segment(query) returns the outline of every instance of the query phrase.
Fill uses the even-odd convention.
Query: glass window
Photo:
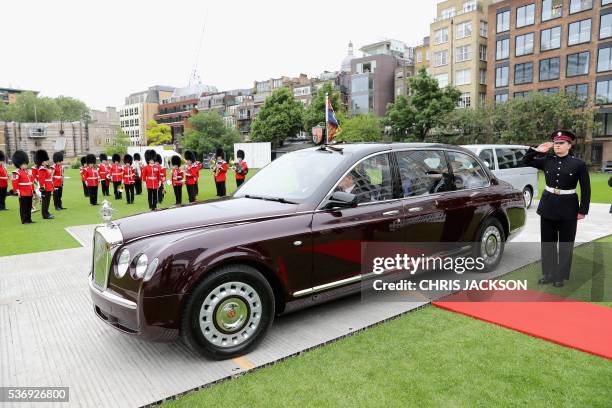
[[[510,12],[509,10],[497,14],[496,19],[496,32],[499,33],[507,31],[509,31],[510,27]]]
[[[444,51],[439,51],[434,53],[434,65],[435,67],[447,65],[448,63],[448,51],[446,50],[442,50]]]
[[[612,70],[612,46],[607,48],[602,48],[598,50],[597,72],[603,72]]]
[[[532,54],[534,49],[534,33],[529,33],[524,35],[518,36],[515,39],[515,55],[520,56],[530,54]]]
[[[610,37],[612,37],[612,14],[604,14],[606,15],[601,15],[600,22],[600,29],[599,38],[602,39]]]
[[[482,44],[480,44],[479,47],[479,56],[481,61],[487,61],[487,46]]]
[[[463,153],[448,151],[447,153],[454,180],[455,188],[460,190],[463,189],[479,188],[487,186],[490,183],[488,177],[485,171],[477,160],[471,156]]]
[[[471,82],[471,70],[469,69],[463,69],[465,70],[460,70],[456,71],[455,76],[455,85],[463,85],[470,84]]]
[[[540,93],[552,95],[553,94],[558,94],[559,92],[559,88],[557,87],[554,87],[550,88],[544,88],[539,90]]]
[[[358,76],[356,75],[352,77],[351,82],[351,89],[352,93],[361,92],[365,92],[369,91],[369,76],[367,75],[360,75]]]
[[[488,36],[488,23],[485,21],[480,21],[480,36],[487,38]]]
[[[568,55],[567,58],[566,76],[569,77],[588,74],[589,68],[590,52],[586,51],[588,52],[584,52],[573,54]]]
[[[482,85],[486,85],[487,81],[486,80],[487,71],[484,69],[480,69],[479,71],[479,75],[480,81],[478,82]]]
[[[541,45],[540,49],[543,51],[555,49],[560,48],[561,40],[561,27],[557,26],[550,29],[542,30],[541,33]]]
[[[593,8],[592,7],[592,0],[570,0],[570,14],[571,14],[579,12]]]
[[[440,44],[444,43],[448,41],[448,28],[446,27],[435,31],[434,34],[434,44]]]
[[[539,64],[539,81],[543,81],[550,80],[559,79],[560,75],[560,57],[556,57],[552,58],[541,60]]]
[[[448,74],[446,73],[442,74],[439,74],[434,76],[434,77],[438,82],[438,86],[441,88],[446,87],[448,84]]]
[[[496,68],[496,72],[495,85],[497,87],[503,87],[508,86],[509,82],[509,67],[507,66],[503,66],[505,67],[500,67]]]
[[[560,17],[561,17],[562,13],[562,8],[563,0],[542,0],[542,21],[545,21]]]
[[[392,175],[389,160],[389,155],[385,153],[374,156],[366,159],[354,166],[340,181],[335,191],[340,191],[356,194],[358,203],[372,202],[393,199],[393,194]]]
[[[471,106],[471,94],[468,92],[464,93],[462,93],[458,102],[457,105],[460,108],[467,108]]]
[[[518,84],[533,83],[533,62],[527,62],[529,63],[517,64],[515,65],[514,80],[514,84]]]
[[[458,39],[465,38],[471,36],[472,28],[472,24],[471,20],[466,22],[458,23],[456,27],[456,37],[454,37]]]
[[[408,197],[432,194],[451,190],[451,179],[443,152],[437,151],[408,151],[406,152],[398,152],[397,157],[402,186],[403,196]]]
[[[495,97],[495,104],[503,103],[508,101],[508,92],[503,92],[505,93],[496,94]]]
[[[417,52],[417,63],[421,63],[422,61],[422,52]]]
[[[466,61],[471,59],[471,46],[469,45],[465,45],[456,48],[456,60],[457,62],[461,62]]]
[[[602,0],[602,6],[609,5],[607,4],[612,4],[612,0]]]
[[[612,80],[606,80],[602,81],[598,81],[596,87],[596,97],[597,103],[608,103],[612,102]]]
[[[369,95],[351,95],[351,109],[353,114],[364,114],[368,113],[371,107],[371,100]]]
[[[514,92],[513,96],[515,99],[522,98],[529,96],[530,92],[531,91],[524,91],[520,92]]]
[[[509,39],[505,39],[503,40],[498,40],[496,43],[496,60],[508,59],[509,55]]]
[[[535,4],[530,4],[525,6],[517,8],[516,13],[516,27],[518,28],[533,24],[535,20]]]
[[[573,45],[582,43],[589,42],[591,37],[591,19],[587,19],[569,24],[568,33],[568,45]]]
[[[588,84],[578,84],[576,85],[570,85],[565,88],[567,94],[571,94],[576,96],[578,100],[584,102],[587,100],[588,96]]]
[[[495,170],[495,165],[494,160],[493,153],[492,149],[484,149],[479,153],[479,157],[487,167],[491,170]]]
[[[495,148],[498,163],[498,167],[500,170],[505,169],[509,169],[518,167],[516,158],[513,150],[508,148]]]

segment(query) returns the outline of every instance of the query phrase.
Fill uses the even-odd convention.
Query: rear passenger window
[[[449,151],[447,153],[452,170],[456,189],[468,189],[484,187],[488,185],[489,181],[484,169],[481,166],[476,159],[466,154],[457,152]]]
[[[482,150],[479,154],[479,157],[485,164],[490,170],[494,170],[495,168],[494,158],[492,149],[484,149],[486,150]]]
[[[513,149],[515,154],[516,167],[525,167],[525,166],[523,162],[523,158],[525,155],[527,151],[527,149],[522,148],[520,149]]]
[[[397,152],[398,166],[402,185],[403,197],[409,197],[430,194],[452,190],[451,179],[443,152],[437,151],[415,151]]]

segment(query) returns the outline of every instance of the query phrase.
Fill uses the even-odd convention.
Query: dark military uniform
[[[555,154],[541,153],[531,147],[523,159],[525,165],[544,171],[546,187],[542,195],[536,212],[541,216],[541,246],[543,280],[540,283],[553,282],[561,282],[565,279],[569,279],[571,267],[573,247],[576,233],[578,213],[588,215],[590,199],[590,183],[588,170],[585,163],[571,154],[561,157]],[[575,190],[578,183],[580,183],[580,203]]]

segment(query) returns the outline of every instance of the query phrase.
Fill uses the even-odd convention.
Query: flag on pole
[[[332,105],[327,94],[326,95],[326,129],[327,137],[326,143],[331,143],[335,136],[337,136],[342,130],[337,119]]]

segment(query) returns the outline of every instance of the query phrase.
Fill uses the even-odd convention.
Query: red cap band
[[[560,140],[567,141],[571,143],[572,139],[568,136],[562,135],[558,136],[555,136],[553,139],[553,141]]]

